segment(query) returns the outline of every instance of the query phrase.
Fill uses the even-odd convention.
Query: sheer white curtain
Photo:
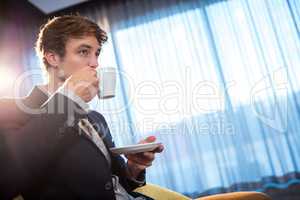
[[[299,182],[300,153],[299,86],[298,76],[300,71],[300,44],[299,40],[300,4],[299,0],[213,0],[132,0],[118,2],[108,6],[90,8],[81,12],[97,21],[108,33],[109,39],[103,48],[100,59],[101,67],[112,66],[118,68],[117,95],[113,99],[101,101],[95,99],[90,103],[92,107],[105,115],[117,145],[131,144],[148,135],[156,135],[159,141],[163,142],[166,148],[147,172],[148,181],[193,196],[224,191],[239,190],[262,190],[267,187],[284,187],[291,183]]]
[[[153,166],[148,171],[148,181],[158,184],[192,196],[204,191],[211,193],[219,192],[223,189],[232,190],[262,189],[272,184],[279,187],[299,179],[299,127],[298,100],[299,85],[297,78],[300,63],[299,22],[299,2],[295,0],[291,1],[280,0],[274,1],[269,0],[191,1],[143,1],[127,1],[107,7],[100,11],[94,12],[104,14],[110,29],[110,40],[100,59],[104,65],[112,65],[117,67],[121,73],[118,82],[118,93],[117,98],[101,103],[111,109],[106,115],[109,121],[118,145],[128,144],[153,133],[166,145],[166,151],[157,158]]]

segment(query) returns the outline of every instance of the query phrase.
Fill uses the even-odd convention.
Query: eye
[[[81,49],[80,51],[79,49],[79,54],[82,56],[88,56],[89,55],[89,51],[86,49]]]
[[[100,54],[100,50],[98,50],[95,55],[96,55],[98,58]]]

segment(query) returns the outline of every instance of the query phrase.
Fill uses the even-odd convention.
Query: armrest
[[[221,194],[213,195],[205,197],[202,197],[195,200],[271,200],[271,198],[265,194],[260,192],[233,192],[231,193]]]
[[[133,191],[136,192],[137,192],[152,198],[156,200],[191,200],[191,199],[181,194],[165,188],[155,185],[147,183],[145,186],[139,187]]]

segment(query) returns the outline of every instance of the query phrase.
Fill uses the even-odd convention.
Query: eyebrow
[[[89,45],[85,44],[81,44],[78,48],[82,48],[82,47],[90,49],[93,48]]]
[[[92,46],[86,44],[82,44],[77,48],[85,48],[92,49]],[[101,47],[100,47],[96,49],[98,50],[96,51],[101,51]]]

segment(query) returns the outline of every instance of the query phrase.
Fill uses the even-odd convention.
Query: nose
[[[89,66],[93,68],[97,68],[99,65],[98,61],[98,57],[97,56],[93,56],[90,60],[89,62]]]

